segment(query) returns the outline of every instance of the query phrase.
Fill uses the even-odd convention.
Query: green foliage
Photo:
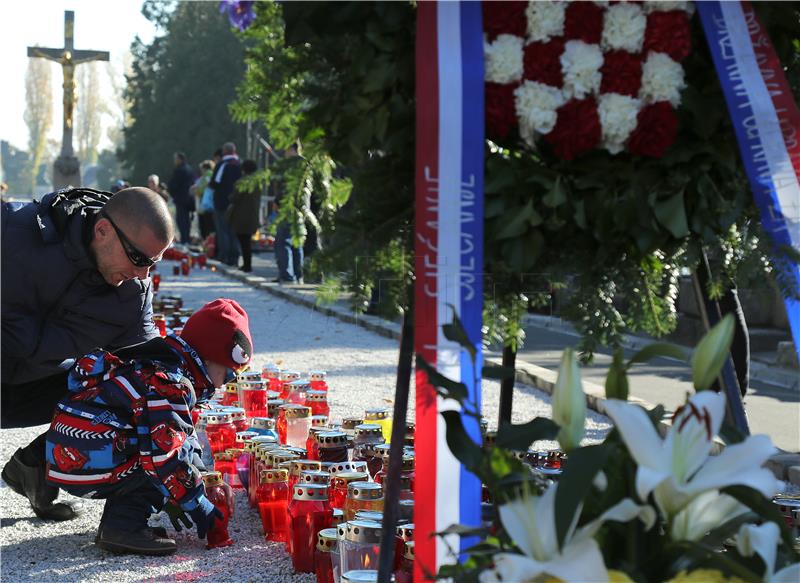
[[[174,151],[184,151],[192,164],[210,157],[213,151],[227,141],[232,141],[243,148],[245,136],[244,127],[234,121],[228,111],[228,103],[234,100],[236,87],[244,73],[243,44],[233,33],[226,18],[218,12],[217,3],[196,2],[162,3],[148,1],[143,5],[143,14],[158,26],[161,33],[147,46],[137,38],[132,45],[133,59],[132,72],[128,77],[126,97],[130,104],[131,123],[124,129],[125,143],[121,156],[129,172],[128,179],[142,185],[149,174],[155,173],[166,180],[172,172]]]

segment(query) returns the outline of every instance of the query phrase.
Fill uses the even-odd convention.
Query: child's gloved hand
[[[183,523],[183,527],[189,529],[194,525],[184,511],[177,505],[168,501],[164,508],[164,510],[167,514],[174,528],[177,532],[181,532],[182,528],[181,523]]]
[[[193,510],[188,513],[194,522],[197,532],[198,538],[205,539],[208,532],[213,526],[215,520],[222,520],[224,516],[221,511],[214,506],[207,498],[202,497],[198,506]]]

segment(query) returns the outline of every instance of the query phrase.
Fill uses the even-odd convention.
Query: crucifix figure
[[[78,50],[74,49],[74,11],[65,11],[64,24],[64,48],[50,48],[28,47],[28,57],[34,57],[43,58],[57,62],[62,66],[63,76],[63,128],[61,153],[55,164],[57,178],[59,173],[66,178],[72,174],[72,178],[66,184],[79,185],[80,176],[78,162],[74,156],[73,143],[73,115],[75,103],[75,89],[74,70],[77,65],[95,60],[100,61],[109,61],[109,55],[108,51]],[[78,183],[73,179],[76,173],[78,177]],[[57,188],[63,184],[53,184]],[[54,178],[54,182],[60,182]]]

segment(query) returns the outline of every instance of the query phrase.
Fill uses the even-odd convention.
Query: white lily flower
[[[607,572],[599,546],[593,537],[606,520],[626,522],[638,517],[649,530],[655,522],[656,514],[652,507],[636,505],[631,499],[626,499],[609,509],[597,519],[581,528],[575,528],[582,508],[578,508],[560,551],[557,544],[555,514],[555,500],[558,484],[553,484],[540,496],[526,496],[499,507],[500,520],[511,538],[524,554],[499,553],[494,556],[494,568],[483,572],[480,577],[481,583],[508,582],[525,582],[543,574],[558,578],[566,583],[592,581],[608,581]]]
[[[765,583],[797,583],[800,579],[800,563],[795,563],[787,566],[776,573],[774,571],[778,545],[780,541],[780,532],[778,526],[773,522],[767,522],[758,526],[748,524],[741,526],[737,536],[737,548],[740,554],[747,557],[757,554],[761,557],[767,567],[763,579]]]
[[[699,495],[690,502],[679,512],[675,516],[670,525],[670,536],[673,541],[696,541],[702,538],[706,533],[732,519],[748,511],[747,507],[738,502],[735,498],[722,494],[717,490],[711,490]]]
[[[779,483],[771,472],[761,467],[776,450],[766,435],[750,436],[742,442],[728,447],[718,456],[709,457],[714,437],[718,432],[724,417],[725,399],[723,395],[709,391],[703,391],[692,396],[687,403],[676,411],[666,437],[662,439],[643,409],[623,401],[607,400],[606,411],[614,422],[637,465],[636,486],[638,495],[644,500],[652,491],[659,509],[669,518],[673,517],[697,496],[710,490],[717,490],[732,485],[748,486],[770,498],[778,489]]]
[[[553,420],[561,427],[557,438],[563,450],[567,452],[579,446],[585,432],[586,406],[586,398],[582,387],[580,371],[572,349],[567,347],[563,353],[552,398]]]

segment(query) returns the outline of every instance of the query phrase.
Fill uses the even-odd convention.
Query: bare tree
[[[100,93],[99,67],[102,66],[97,62],[91,62],[77,69],[77,99],[76,124],[77,156],[84,164],[90,165],[97,163],[98,148],[102,133],[102,116],[107,109]]]
[[[35,192],[36,182],[36,177],[46,149],[48,134],[52,125],[53,115],[52,70],[51,62],[44,59],[30,58],[28,64],[25,81],[26,93],[26,107],[24,115],[24,120],[28,127],[29,132],[30,174],[30,182],[31,192]]]

